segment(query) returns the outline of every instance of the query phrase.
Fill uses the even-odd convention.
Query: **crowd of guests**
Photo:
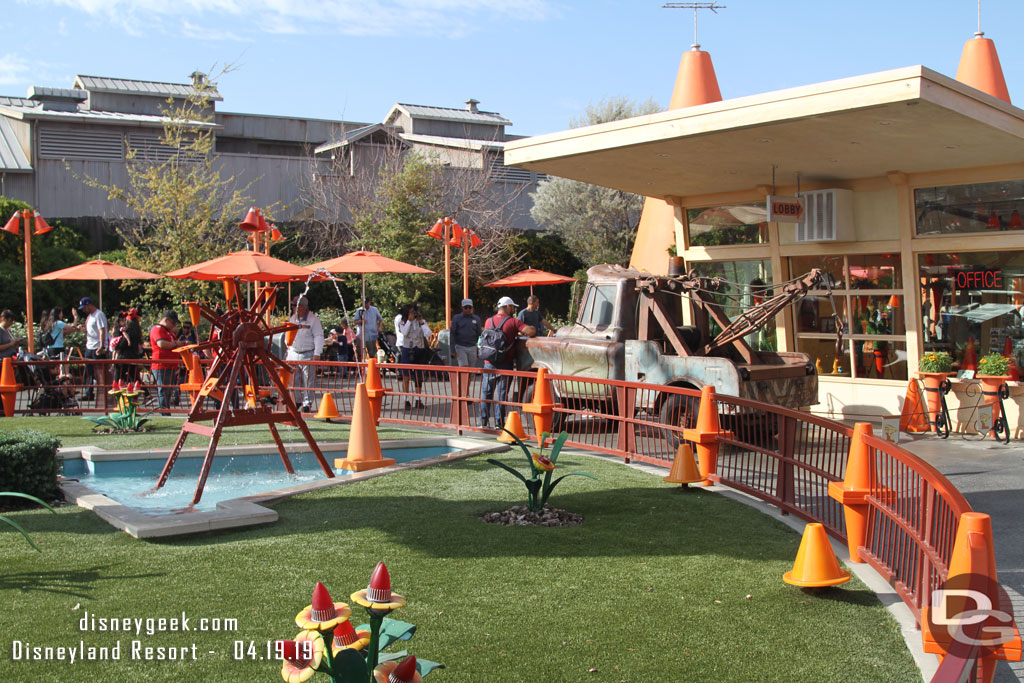
[[[353,325],[346,320],[326,332],[305,296],[293,298],[289,321],[300,326],[289,344],[277,349],[286,360],[298,363],[292,379],[295,403],[305,412],[313,409],[315,398],[313,390],[317,366],[308,361],[352,362],[375,356],[379,361],[393,360],[404,365],[427,365],[433,361],[435,336],[416,301],[402,306],[393,319],[396,341],[392,347],[383,331],[384,317],[369,298],[352,315]],[[149,358],[150,381],[157,385],[157,409],[164,411],[180,404],[181,358],[175,349],[201,341],[190,321],[182,322],[175,310],[165,310],[157,322],[144,332],[141,313],[136,307],[116,314],[112,325],[90,297],[83,297],[71,311],[73,320],[67,322],[61,306],[44,311],[38,324],[44,357],[62,360],[67,349],[66,334],[73,331],[85,333],[83,358],[134,362]],[[537,296],[529,296],[527,307],[516,314],[517,305],[509,296],[500,298],[494,314],[481,321],[471,299],[462,299],[460,312],[452,318],[449,340],[449,364],[490,369],[514,369],[516,338],[547,333]],[[16,318],[11,310],[0,311],[0,359],[15,356],[26,342],[9,331]],[[506,351],[501,357],[481,362],[477,346],[485,329],[498,328],[506,338]],[[483,399],[502,401],[508,390],[508,377],[486,374]],[[145,363],[114,363],[113,381],[133,382],[140,379]],[[95,400],[95,387],[100,383],[98,366],[88,363],[84,369],[85,401]],[[414,385],[417,394],[422,393],[423,370],[402,369],[400,375],[404,394]],[[504,406],[493,406],[495,425],[504,424]],[[479,416],[484,426],[488,425],[487,401],[480,403]],[[412,401],[405,401],[407,411],[414,408]],[[415,408],[423,408],[422,402],[416,399]]]

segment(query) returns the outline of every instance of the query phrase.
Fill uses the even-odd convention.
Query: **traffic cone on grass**
[[[339,418],[340,416],[336,406],[335,402],[331,393],[324,393],[321,400],[318,411],[313,418],[327,420]]]
[[[395,459],[383,458],[375,424],[365,386],[361,382],[356,388],[347,454],[346,458],[335,459],[334,467],[352,471],[361,471],[394,465]]]
[[[524,442],[527,437],[518,411],[510,411],[506,419],[504,426],[504,431],[497,437],[497,441],[509,444],[515,443],[515,440],[506,432],[510,432]]]
[[[841,569],[822,523],[811,523],[806,525],[792,571],[784,573],[783,580],[789,584],[804,587],[822,587],[840,584],[850,580],[850,572]]]
[[[703,481],[694,458],[692,447],[687,444],[680,444],[677,450],[671,471],[663,480],[670,483],[677,483],[681,485],[676,491],[687,491],[691,490],[688,484]]]

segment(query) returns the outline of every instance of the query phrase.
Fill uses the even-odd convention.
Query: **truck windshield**
[[[601,286],[591,285],[587,288],[585,299],[577,322],[592,329],[597,329],[611,325],[613,318],[616,287],[612,285]]]

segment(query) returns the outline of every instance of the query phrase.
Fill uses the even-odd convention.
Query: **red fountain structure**
[[[197,434],[210,438],[191,505],[200,502],[221,433],[226,426],[266,424],[276,444],[286,470],[295,473],[275,424],[288,423],[299,428],[328,478],[334,478],[334,473],[311,434],[280,376],[282,371],[290,371],[287,365],[266,348],[264,339],[275,334],[297,330],[298,326],[291,324],[270,327],[265,321],[274,299],[276,288],[259,298],[246,310],[240,304],[235,281],[225,281],[225,290],[230,293],[226,313],[220,314],[201,304],[188,303],[189,311],[195,325],[201,317],[211,322],[213,331],[208,341],[177,349],[182,352],[212,350],[216,358],[206,375],[173,449],[169,455],[155,488],[159,490],[166,482],[189,434]],[[259,400],[260,371],[261,367],[277,389],[285,411],[276,411]],[[242,391],[255,398],[246,409],[233,410],[232,403],[236,391]],[[206,409],[205,403],[211,397],[221,400],[219,409]],[[212,420],[212,425],[199,424]]]

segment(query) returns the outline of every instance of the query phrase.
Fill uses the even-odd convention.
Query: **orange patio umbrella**
[[[356,251],[306,266],[312,270],[322,270],[332,273],[357,273],[361,275],[362,301],[366,299],[365,277],[367,273],[430,274],[434,271],[383,256],[377,253],[368,251]],[[365,326],[361,326],[361,329],[365,335]]]
[[[362,277],[362,297],[365,301],[365,275],[369,273],[432,274],[434,271],[383,256],[377,253],[368,251],[354,251],[335,258],[312,264],[306,267],[312,270],[322,269],[330,273],[359,273]]]
[[[314,273],[309,269],[254,251],[238,251],[223,256],[166,273],[166,276],[179,279],[213,280],[238,279],[243,281],[282,282],[308,279]]]
[[[33,277],[33,280],[97,280],[99,284],[99,308],[102,309],[102,280],[113,280],[134,279],[138,280],[149,279],[160,279],[161,275],[120,265],[101,259],[95,259],[78,265]]]
[[[487,284],[485,287],[510,287],[529,286],[532,296],[534,286],[573,283],[578,282],[576,278],[556,274],[533,268],[529,268]]]

